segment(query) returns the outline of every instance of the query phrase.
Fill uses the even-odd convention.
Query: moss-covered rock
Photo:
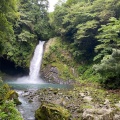
[[[18,93],[13,90],[9,90],[6,95],[6,99],[13,100],[16,105],[20,105],[21,103],[18,98]]]
[[[63,107],[59,106],[61,105],[55,105],[57,104],[43,102],[38,110],[36,110],[35,114],[35,118],[38,120],[68,120],[70,118],[70,114],[68,110]]]
[[[9,85],[7,84],[5,84],[1,83],[0,86],[0,104],[1,104],[6,101],[11,100],[13,100],[16,105],[20,105],[21,103],[18,98],[18,93],[16,91],[12,90],[11,89]]]

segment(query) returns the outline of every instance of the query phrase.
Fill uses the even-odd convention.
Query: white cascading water
[[[32,82],[33,81],[37,81],[39,78],[40,74],[39,71],[40,73],[40,68],[42,60],[43,50],[44,41],[39,41],[39,44],[37,45],[35,50],[34,53],[33,57],[30,64],[29,80]]]
[[[25,76],[17,79],[17,83],[25,84],[29,83],[27,84],[33,84],[40,83],[38,84],[44,83],[42,79],[40,77],[40,69],[42,60],[43,52],[43,46],[45,41],[39,41],[39,44],[36,46],[33,57],[30,63],[30,67],[29,76]]]

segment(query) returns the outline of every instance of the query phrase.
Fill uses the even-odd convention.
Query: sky
[[[48,0],[49,2],[49,12],[53,12],[54,10],[54,5],[59,1],[57,0]]]

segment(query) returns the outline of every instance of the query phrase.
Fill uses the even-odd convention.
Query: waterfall
[[[40,77],[40,70],[42,59],[43,53],[43,49],[44,41],[39,41],[39,44],[36,46],[33,57],[30,63],[29,74],[29,76],[25,76],[17,79],[17,83],[25,84],[29,83],[27,84],[35,84],[38,83],[36,84],[40,83],[38,84],[44,83],[42,79]]]
[[[34,53],[33,57],[30,64],[29,80],[32,82],[33,81],[35,81],[39,79],[40,73],[39,75],[42,60],[43,50],[44,41],[39,41],[39,44],[37,45],[35,50]]]

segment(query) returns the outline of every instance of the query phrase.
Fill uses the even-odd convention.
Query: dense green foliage
[[[25,0],[27,1],[22,0],[18,1],[18,0],[9,1],[5,0],[0,3],[1,8],[0,9],[0,56],[5,58],[9,60],[14,62],[17,66],[28,67],[34,49],[36,45],[38,40],[47,40],[51,36],[50,29],[51,29],[49,23],[48,24],[49,19],[47,11],[48,7],[48,1],[46,0]]]
[[[92,77],[94,82],[94,76],[100,76],[100,82],[104,83],[107,87],[111,88],[115,87],[113,88],[119,87],[120,83],[120,72],[119,64],[120,55],[119,57],[120,43],[120,9],[119,11],[120,5],[120,1],[116,0],[80,0],[82,1],[76,0],[68,0],[65,2],[60,2],[56,5],[55,10],[52,14],[50,20],[51,24],[53,24],[56,34],[62,38],[65,41],[69,42],[71,50],[70,49],[71,54],[76,61],[81,64],[78,70],[79,73],[82,74],[82,78],[90,79],[88,77]],[[92,65],[94,65],[93,69],[92,71]],[[93,71],[95,70],[96,72]]]
[[[94,78],[94,75],[100,76],[100,82],[105,83],[109,88],[108,81],[112,84],[115,82],[114,88],[119,86],[120,82],[119,64],[120,38],[120,1],[116,0],[69,0],[62,2],[61,0],[56,4],[54,13],[47,13],[48,5],[49,5],[47,0],[25,0],[27,1],[22,0],[18,1],[19,0],[5,0],[0,3],[0,57],[4,57],[4,58],[14,62],[17,66],[28,67],[34,48],[38,40],[43,39],[41,40],[46,40],[53,36],[58,36],[65,42],[69,45],[68,51],[71,55],[72,59],[74,59],[76,63],[81,64],[78,67],[78,72],[81,78],[87,79],[90,77]],[[55,48],[51,48],[52,50],[57,49]],[[54,53],[57,51],[53,51]]]
[[[16,2],[16,0],[10,1],[5,0],[1,2],[0,5],[1,6],[0,9],[1,7],[0,12],[0,53],[4,51],[5,47],[6,47],[7,50],[9,46],[9,44],[12,40],[13,42],[14,36],[14,32],[12,26],[13,23],[18,16],[17,15],[16,8],[17,10],[16,5],[17,0]],[[5,44],[9,43],[8,44],[8,45]],[[8,54],[8,53],[9,52],[5,53]]]
[[[115,18],[111,18],[109,23],[106,25],[104,25],[99,29],[100,33],[97,37],[101,43],[101,44],[96,46],[96,50],[100,52],[99,53],[95,58],[96,59],[103,57],[102,61],[101,59],[101,64],[94,65],[94,69],[102,76],[101,82],[107,85],[107,87],[112,88],[117,88],[115,87],[120,86],[120,71],[119,73],[120,69],[120,48],[119,50],[120,46],[120,20],[118,20]]]
[[[1,105],[3,106],[0,106],[0,119],[3,120],[23,120],[22,116],[21,116],[16,107],[14,103],[12,102],[14,101],[8,101],[5,103]]]

